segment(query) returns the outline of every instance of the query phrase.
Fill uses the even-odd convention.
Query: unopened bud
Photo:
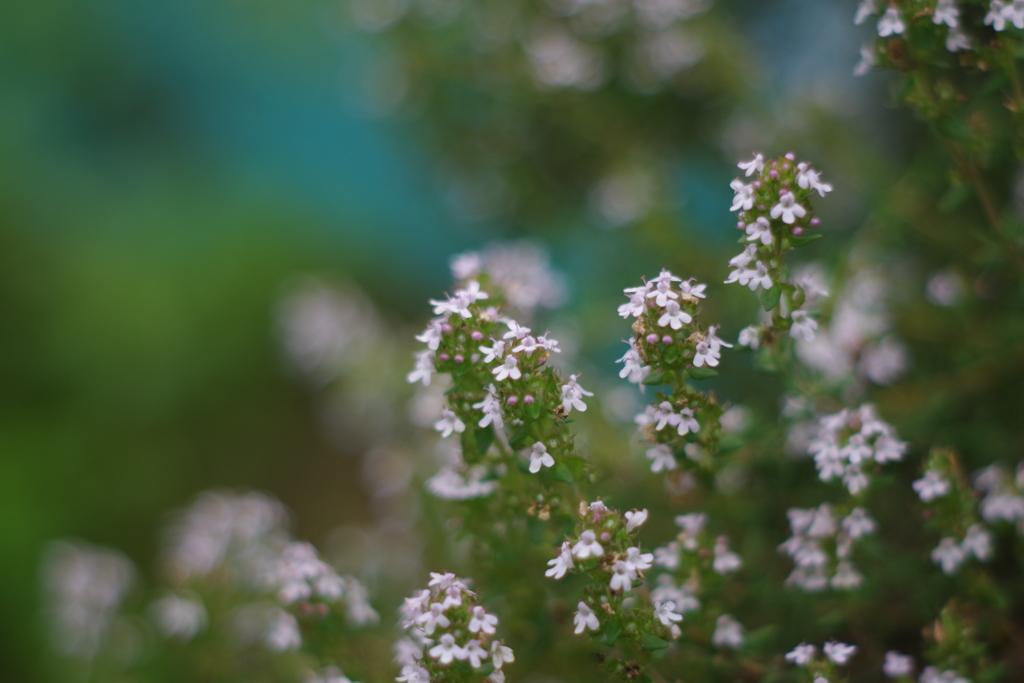
[[[656,344],[659,340],[658,336],[654,333],[649,333],[646,338],[647,343],[652,344]]]
[[[471,335],[472,339],[476,340],[478,341],[483,339],[483,333],[478,330],[474,331],[473,331]]]
[[[662,342],[665,344],[670,344],[674,341],[672,337],[668,335],[666,335],[662,337]]]

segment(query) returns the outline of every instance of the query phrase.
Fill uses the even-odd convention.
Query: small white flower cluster
[[[692,583],[688,582],[678,586],[670,573],[661,573],[655,579],[655,586],[650,592],[650,597],[656,617],[662,625],[668,627],[671,638],[676,640],[681,634],[679,624],[687,613],[698,610],[700,606],[700,602],[696,595],[696,588]]]
[[[1008,472],[1002,466],[994,465],[984,469],[975,476],[975,488],[984,496],[979,505],[980,514],[989,523],[1004,521],[1016,524],[1019,532],[1024,536],[1024,461],[1017,465],[1015,477],[1011,478]]]
[[[846,665],[857,650],[856,646],[836,641],[831,641],[824,644],[822,649],[825,656],[835,664],[841,666]],[[811,667],[815,662],[817,649],[813,644],[801,643],[790,652],[785,655],[785,659],[797,666]]]
[[[938,470],[932,469],[927,469],[921,479],[915,480],[912,484],[912,488],[918,495],[923,502],[929,503],[948,494],[950,490],[950,483]]]
[[[84,659],[91,659],[96,656],[117,616],[118,609],[134,583],[135,570],[130,560],[117,551],[96,547],[82,542],[58,541],[49,545],[43,563],[43,578],[53,643],[57,651],[64,655]]]
[[[949,53],[971,48],[970,40],[960,24],[960,10],[955,0],[936,0],[935,6],[932,10],[932,23],[936,25],[946,25],[948,29],[945,45]],[[985,25],[992,25],[997,31],[1005,28],[1006,21],[1021,22],[1018,27],[1024,27],[1024,3],[1014,0],[1010,6],[999,0],[993,0],[990,6],[990,10],[984,21]],[[888,5],[884,13],[878,21],[876,27],[878,35],[883,38],[902,35],[908,30],[907,22],[895,5]],[[879,12],[879,0],[862,0],[855,15],[854,23],[860,25],[870,16]],[[1020,4],[1018,11],[1014,11],[1013,6]]]
[[[915,667],[913,657],[909,655],[904,655],[894,650],[886,651],[883,667],[883,673],[890,678],[898,678],[912,676]]]
[[[550,255],[542,246],[529,241],[491,244],[479,252],[467,252],[453,256],[449,261],[452,276],[457,280],[469,280],[477,277],[482,273],[487,273],[495,284],[503,291],[508,302],[525,318],[529,319],[537,308],[553,309],[562,305],[567,297],[568,289],[564,275],[552,269]]]
[[[483,480],[488,474],[487,468],[481,465],[467,467],[465,475],[460,474],[453,466],[444,467],[431,477],[426,480],[425,485],[432,494],[440,499],[452,501],[459,501],[485,497],[493,493],[497,489],[498,483],[495,479]]]
[[[828,481],[840,477],[851,494],[856,495],[868,488],[869,480],[864,468],[872,462],[882,465],[887,462],[901,460],[909,445],[897,438],[894,428],[879,419],[872,405],[865,404],[856,410],[844,409],[838,413],[820,417],[818,435],[808,444],[808,453],[813,456],[821,481]]]
[[[201,599],[198,595],[190,591],[177,591],[166,595],[155,602],[150,607],[150,612],[160,631],[165,637],[178,639],[184,641],[189,641],[206,627],[208,620],[207,612]]]
[[[816,508],[805,509],[791,508],[788,513],[792,536],[779,546],[779,551],[793,559],[795,566],[785,583],[807,592],[818,592],[829,586],[838,590],[850,590],[860,586],[863,578],[849,558],[856,540],[875,532],[876,524],[863,508],[855,508],[838,523],[829,504],[823,504]],[[830,557],[829,546],[833,546],[835,558]]]
[[[307,671],[303,679],[303,683],[355,683],[344,675],[340,669],[334,666],[323,667],[319,672]]]
[[[682,528],[675,540],[654,550],[654,563],[674,573],[681,567],[684,557],[690,558],[695,565],[702,557],[712,556],[711,568],[723,576],[742,568],[742,558],[729,548],[729,540],[727,536],[718,536],[711,545],[703,534],[707,519],[705,513],[690,513],[675,517],[675,523]]]
[[[988,561],[992,556],[992,536],[988,529],[982,524],[973,524],[967,530],[963,539],[959,541],[953,537],[946,537],[940,540],[939,544],[931,553],[930,557],[934,563],[940,565],[944,573],[948,575],[954,575],[959,567],[972,555],[981,561]]]
[[[643,578],[643,572],[651,567],[654,557],[653,553],[644,553],[636,546],[628,546],[624,539],[634,532],[648,519],[647,509],[626,512],[621,518],[617,512],[609,508],[599,500],[588,505],[581,501],[580,513],[583,528],[575,541],[562,542],[558,556],[548,562],[549,568],[544,575],[559,580],[571,569],[577,568],[574,561],[584,562],[599,560],[597,568],[611,576],[608,585],[612,593],[621,594],[632,590],[634,581]],[[616,534],[623,529],[626,534]]]
[[[887,281],[882,272],[875,268],[866,267],[857,270],[856,274],[849,280],[835,302],[829,324],[812,336],[804,334],[797,338],[796,351],[801,362],[820,373],[828,382],[837,384],[845,382],[854,374],[877,385],[890,385],[905,373],[911,362],[906,347],[890,333],[891,319],[886,304],[889,288]],[[810,268],[799,282],[808,294],[808,305],[819,297],[811,296],[809,290],[819,276]]]
[[[1019,29],[1024,29],[1024,0],[991,0],[989,10],[984,19],[984,24],[990,26],[997,31],[1004,31],[1008,22]]]
[[[970,679],[960,675],[957,671],[950,669],[940,671],[937,667],[929,666],[923,670],[919,679],[919,683],[973,683]]]
[[[318,600],[324,603],[336,603],[344,599],[347,619],[352,625],[361,626],[378,623],[379,616],[369,603],[366,589],[354,578],[339,576],[331,566],[319,558],[316,548],[308,542],[291,542],[284,549],[279,559],[269,563],[264,576],[265,584],[276,592],[278,600],[283,604],[308,603]]]
[[[428,588],[418,591],[411,597],[406,599],[400,610],[401,618],[399,625],[408,635],[396,644],[396,662],[402,666],[402,673],[395,679],[401,683],[425,683],[442,678],[441,672],[457,661],[465,662],[474,669],[481,669],[489,662],[493,664],[493,671],[487,678],[493,683],[502,683],[504,679],[503,664],[514,661],[513,651],[494,638],[499,620],[476,603],[476,594],[468,588],[465,582],[451,573],[432,573]]]
[[[223,565],[230,568],[229,574],[239,581],[255,583],[266,562],[272,561],[290,539],[287,529],[288,515],[281,503],[261,493],[251,492],[242,493],[215,491],[208,491],[200,494],[190,507],[178,515],[169,528],[165,541],[165,567],[176,583],[208,576]]]
[[[716,620],[716,626],[712,636],[712,644],[718,647],[728,647],[734,649],[741,647],[745,639],[744,632],[745,630],[741,623],[729,614],[722,614]]]

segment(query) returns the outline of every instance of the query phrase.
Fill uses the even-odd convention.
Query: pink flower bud
[[[476,340],[478,341],[483,339],[483,333],[477,330],[473,331],[471,335],[472,339]]]
[[[656,344],[659,340],[658,336],[654,333],[649,333],[646,338],[646,342],[649,344]]]
[[[519,402],[518,401],[518,397],[514,395],[511,395],[507,400],[507,404],[510,405],[514,405]]]
[[[808,224],[812,227],[816,227],[820,225],[820,220],[816,218],[812,218]]]
[[[792,230],[794,236],[799,236],[803,234],[803,229],[799,227],[797,227]]]
[[[464,361],[464,357],[460,354],[456,354],[458,355],[455,355],[454,360],[456,363],[461,363]]]
[[[769,176],[773,179],[777,180],[779,177],[777,170],[773,169],[769,172]]]
[[[795,154],[791,152],[789,152],[785,154],[785,158],[791,160],[791,161],[795,160]]]
[[[752,185],[755,189],[760,189],[761,185],[761,181],[757,180],[753,182]]]
[[[526,395],[523,400],[525,404],[533,404],[535,401],[534,397],[531,395]]]
[[[442,324],[441,328],[444,333],[448,333],[452,332],[452,328],[449,324],[445,323],[443,324]]]
[[[745,225],[744,222],[741,221],[736,224],[736,228],[739,229],[745,229]]]
[[[606,542],[610,541],[611,537],[610,533],[608,532],[603,532],[600,537],[602,541]]]
[[[668,335],[666,335],[662,337],[662,343],[666,344],[670,344],[674,341],[672,337]]]
[[[439,355],[439,359],[442,361],[446,361],[450,358],[448,354],[444,353],[440,354]]]

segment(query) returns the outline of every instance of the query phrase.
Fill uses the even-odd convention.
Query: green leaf
[[[475,435],[478,452],[482,455],[486,454],[495,439],[495,434],[491,424],[484,428],[477,428],[475,431]]]
[[[606,645],[612,645],[622,632],[623,628],[621,621],[617,619],[610,619],[605,625],[605,634],[602,642]]]
[[[766,290],[762,290],[760,297],[763,309],[766,311],[771,311],[778,305],[780,300],[782,291],[780,287],[777,284]]]
[[[527,534],[531,544],[535,546],[538,546],[542,544],[544,540],[546,531],[546,526],[544,522],[535,517],[528,517],[527,522]]]
[[[525,441],[529,436],[529,423],[526,423],[521,426],[509,440],[510,447],[517,450],[523,446]]]
[[[642,640],[642,648],[645,650],[659,650],[667,648],[669,646],[669,642],[656,635],[649,633],[644,633]]]
[[[959,208],[970,198],[972,193],[970,188],[965,185],[957,185],[949,188],[937,204],[937,209],[943,213],[951,213]]]
[[[539,401],[535,401],[532,403],[525,405],[525,411],[529,417],[536,420],[540,417],[541,411],[541,405]]]
[[[656,386],[664,383],[665,372],[652,372],[646,377],[642,381],[642,385],[652,386]]]
[[[970,142],[972,139],[969,128],[963,121],[957,118],[951,116],[943,119],[937,124],[938,131],[945,137],[962,142]]]
[[[691,367],[686,370],[686,374],[692,379],[697,381],[712,378],[718,376],[718,372],[710,367],[705,366],[701,367]]]
[[[574,480],[573,474],[564,463],[558,462],[553,467],[548,470],[551,477],[556,480],[566,483],[572,483]]]
[[[722,438],[719,442],[718,449],[720,453],[726,453],[737,450],[744,445],[743,440],[735,436],[730,435]]]
[[[790,243],[794,247],[802,247],[811,242],[821,238],[823,235],[819,233],[812,234],[794,235],[788,238]]]

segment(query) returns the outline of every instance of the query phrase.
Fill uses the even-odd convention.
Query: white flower
[[[706,298],[705,292],[707,285],[701,283],[693,284],[693,277],[689,280],[680,282],[679,287],[683,294],[696,298]]]
[[[717,353],[721,347],[733,348],[732,344],[726,342],[717,336],[717,330],[721,327],[716,325],[708,328],[707,337],[707,341],[711,349]]]
[[[503,426],[503,420],[501,404],[495,386],[492,384],[487,387],[487,393],[484,397],[481,402],[473,404],[474,408],[483,410],[484,416],[478,423],[479,427],[483,428],[493,423],[494,427],[499,428]]]
[[[675,330],[680,329],[683,325],[691,322],[692,318],[689,314],[681,310],[678,302],[670,299],[665,306],[665,313],[659,318],[658,325],[662,327],[669,326]]]
[[[655,288],[647,293],[647,298],[654,298],[656,305],[664,307],[671,300],[680,298],[677,292],[671,291],[672,279],[660,278],[655,280],[656,284]]]
[[[837,564],[835,573],[830,581],[830,585],[837,590],[847,590],[854,589],[860,586],[863,581],[863,577],[856,569],[853,564],[847,561],[842,561]]]
[[[740,169],[745,171],[745,176],[748,177],[756,173],[760,174],[764,167],[764,160],[762,155],[758,153],[754,155],[754,157],[751,161],[745,162],[739,162],[737,165]]]
[[[824,645],[823,650],[826,656],[838,665],[845,665],[849,660],[857,651],[857,647],[853,645],[849,645],[838,641],[830,641]]]
[[[676,516],[674,520],[677,526],[681,528],[686,537],[684,540],[684,546],[690,550],[695,550],[697,546],[696,538],[702,532],[706,524],[707,518],[706,513],[690,513]]]
[[[570,543],[566,541],[562,543],[559,555],[547,563],[551,568],[545,571],[545,576],[551,577],[557,580],[562,578],[566,573],[568,569],[574,568],[574,564],[572,558],[572,553],[570,549]]]
[[[880,37],[887,37],[894,34],[902,34],[906,30],[906,26],[902,20],[897,9],[894,7],[890,6],[882,18],[878,21],[877,30]]]
[[[484,608],[480,606],[474,606],[471,611],[471,619],[468,628],[470,632],[476,633],[481,631],[486,634],[494,634],[496,631],[496,626],[498,622],[498,617],[492,614],[488,614]]]
[[[407,382],[410,383],[422,382],[423,386],[429,386],[432,376],[435,371],[433,359],[433,352],[429,349],[414,354],[416,359],[414,370],[407,374]]]
[[[623,318],[633,317],[638,318],[647,310],[646,295],[646,288],[631,288],[635,291],[626,290],[626,293],[630,300],[629,302],[618,307],[618,314]]]
[[[815,331],[818,327],[817,323],[813,318],[809,317],[806,311],[802,310],[796,310],[791,313],[792,325],[789,333],[792,338],[797,339],[801,337],[808,342],[813,341],[815,337]]]
[[[442,419],[436,422],[434,426],[435,430],[441,432],[444,439],[451,435],[453,431],[459,433],[465,432],[466,425],[450,410],[445,408],[442,414]]]
[[[923,502],[929,503],[935,499],[947,495],[950,488],[949,482],[936,470],[928,469],[922,478],[914,481],[912,485],[913,488]]]
[[[298,649],[301,645],[301,637],[297,620],[293,615],[282,610],[276,610],[264,637],[267,647],[276,652],[281,652]]]
[[[515,661],[513,650],[508,647],[503,645],[501,641],[492,641],[491,646],[491,654],[493,666],[496,670],[500,670],[505,662],[510,663]]]
[[[756,349],[760,346],[761,330],[759,326],[749,326],[740,331],[738,338],[738,344],[742,346],[747,346],[752,349]]]
[[[625,517],[627,521],[626,528],[627,532],[631,532],[646,522],[648,518],[648,509],[644,509],[639,511],[634,510],[625,512]]]
[[[163,636],[177,638],[186,641],[190,640],[198,633],[205,628],[207,621],[207,612],[200,598],[193,594],[171,594],[162,598],[152,605],[151,611]]]
[[[820,182],[820,173],[810,167],[809,163],[803,162],[798,165],[797,183],[800,188],[805,189],[811,188],[817,191],[822,198],[827,193],[832,191],[832,185]]]
[[[616,561],[612,567],[612,577],[610,581],[610,587],[612,591],[630,591],[632,587],[632,581],[637,577],[636,573],[624,561]]]
[[[534,474],[540,471],[541,467],[550,467],[554,466],[555,462],[553,458],[547,451],[546,446],[540,441],[534,443],[531,449],[529,471]]]
[[[457,645],[452,634],[447,633],[441,636],[439,644],[429,650],[429,654],[443,664],[450,664],[455,658],[462,659],[466,659],[468,655],[462,647]]]
[[[604,553],[604,548],[597,542],[595,532],[588,529],[583,532],[580,536],[580,540],[573,546],[572,553],[577,559],[585,560],[591,557],[601,557]]]
[[[742,646],[744,639],[743,630],[743,626],[729,614],[722,614],[716,621],[716,627],[712,637],[712,641],[714,645],[719,647],[726,646],[733,648],[737,648]]]
[[[693,363],[694,367],[701,367],[706,364],[711,367],[718,366],[720,355],[717,349],[712,348],[706,341],[699,341],[696,345]]]
[[[430,609],[416,618],[416,623],[424,627],[424,631],[427,635],[431,635],[437,627],[446,628],[452,623],[444,613],[445,609],[443,603],[435,602],[430,605]]]
[[[689,408],[685,407],[680,409],[678,417],[678,423],[677,430],[679,435],[684,435],[691,432],[695,434],[699,431],[700,426],[697,420],[693,416],[693,411]]]
[[[856,13],[854,21],[855,25],[861,25],[866,20],[868,16],[877,12],[877,0],[861,0]]]
[[[761,215],[753,222],[746,225],[745,231],[748,236],[747,240],[752,242],[760,240],[762,244],[767,245],[772,244],[773,238],[769,221]]]
[[[957,52],[961,50],[966,50],[971,48],[971,44],[968,36],[961,28],[950,28],[945,43],[947,51],[952,52]]]
[[[489,347],[480,345],[479,350],[485,354],[483,360],[486,363],[491,363],[504,357],[506,342],[499,340],[495,341],[492,339],[493,344]]]
[[[965,554],[974,554],[980,561],[986,561],[991,558],[992,548],[992,538],[990,533],[982,524],[975,524],[968,528],[967,532],[960,546]]]
[[[938,0],[937,5],[933,13],[933,23],[937,25],[944,23],[952,29],[958,28],[958,20],[960,11],[956,6],[953,0]]]
[[[739,555],[734,552],[728,550],[728,539],[724,536],[719,536],[714,547],[714,554],[713,569],[718,573],[723,575],[738,570],[742,565],[742,561]]]
[[[475,668],[480,668],[483,660],[488,657],[488,652],[480,646],[480,641],[476,639],[470,639],[467,643],[459,659],[468,659],[470,664]]]
[[[869,516],[864,508],[859,507],[852,510],[850,514],[842,520],[842,527],[845,533],[852,539],[857,539],[863,536],[874,532],[876,527],[874,520]]]
[[[794,650],[785,655],[785,660],[792,662],[798,666],[806,666],[815,656],[816,648],[813,644],[801,643],[794,648]]]
[[[408,663],[403,666],[401,675],[395,678],[400,683],[430,683],[430,675],[428,670],[413,663]]]
[[[953,537],[942,538],[939,545],[931,552],[931,558],[934,563],[941,565],[943,572],[948,575],[954,574],[966,558],[964,553],[959,546]]]
[[[672,541],[665,546],[654,549],[654,563],[672,572],[679,567],[680,561],[680,547],[679,543]]]
[[[664,401],[659,404],[655,413],[652,417],[657,423],[655,426],[656,431],[663,429],[666,425],[675,427],[679,422],[679,415],[675,413],[672,405],[669,401]]]
[[[1005,12],[1006,6],[1002,0],[992,0],[990,4],[989,10],[984,19],[984,24],[992,26],[994,30],[1001,31],[1005,30],[1006,20]]]
[[[519,345],[512,349],[512,353],[522,353],[528,357],[531,357],[533,352],[540,348],[535,338],[527,334],[521,341]]]
[[[669,626],[673,623],[682,621],[684,615],[673,612],[676,606],[672,600],[666,602],[657,604],[654,611],[654,616],[665,626]]]
[[[514,380],[518,380],[522,375],[521,371],[517,368],[518,362],[518,358],[514,356],[510,355],[506,357],[503,365],[499,366],[492,371],[498,381],[500,381],[510,377]]]
[[[653,473],[657,473],[663,470],[672,470],[679,466],[674,457],[670,448],[664,444],[658,444],[646,451],[646,457],[652,461],[650,466]]]
[[[636,338],[631,338],[628,342],[630,347],[626,354],[615,362],[625,363],[619,374],[620,378],[628,378],[629,382],[638,384],[642,383],[643,380],[651,371],[650,367],[643,365],[642,359],[636,346]]]
[[[890,678],[897,678],[912,675],[914,670],[914,658],[908,655],[904,655],[896,651],[888,651],[885,656],[885,660],[883,666],[883,673]]]
[[[772,207],[770,214],[771,218],[776,219],[781,218],[785,224],[791,224],[795,222],[796,218],[805,216],[807,212],[805,208],[800,204],[796,202],[795,195],[791,192],[784,192],[779,199],[779,203]]]
[[[515,320],[508,319],[504,321],[510,330],[503,335],[503,339],[516,339],[521,340],[530,334],[531,328],[519,325]]]
[[[772,282],[765,266],[762,261],[757,261],[755,269],[746,269],[739,271],[738,276],[739,283],[744,286],[748,286],[751,291],[755,291],[759,285],[765,289],[771,289]]]
[[[624,561],[626,565],[632,572],[637,573],[644,571],[650,568],[654,555],[651,553],[641,553],[638,547],[631,547],[627,549],[627,556]]]
[[[734,190],[735,194],[731,211],[744,210],[750,210],[753,206],[753,197],[755,190],[753,184],[744,184],[738,178],[731,182],[730,187]]]
[[[561,397],[566,413],[569,414],[574,408],[582,412],[586,411],[587,407],[582,400],[582,396],[593,396],[593,393],[582,388],[577,382],[577,377],[580,375],[572,374],[566,383],[561,388]]]
[[[574,614],[575,634],[583,633],[584,629],[597,630],[600,626],[599,620],[593,610],[584,602],[580,601],[578,604],[578,611]]]

